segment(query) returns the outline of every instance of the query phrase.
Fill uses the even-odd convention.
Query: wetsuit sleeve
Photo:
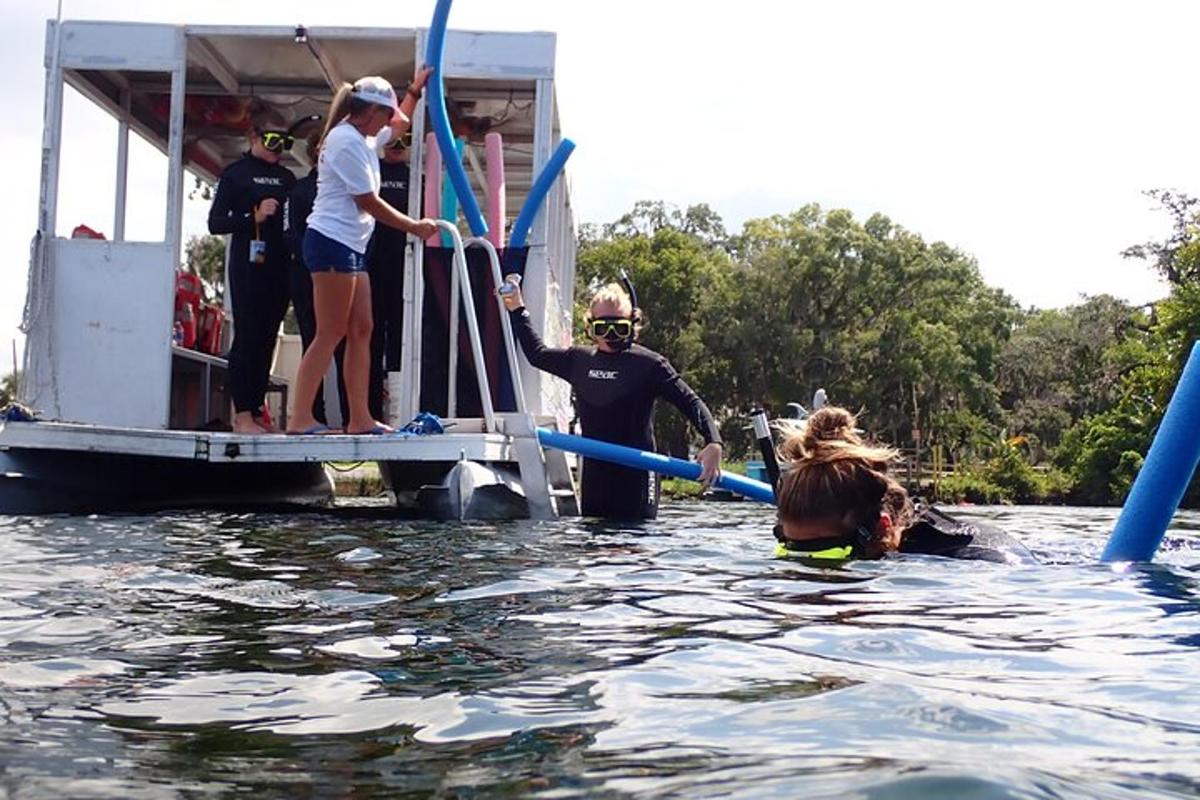
[[[680,376],[666,359],[660,357],[657,370],[658,396],[672,403],[691,423],[701,435],[706,443],[722,443],[720,433],[709,409],[703,401]]]
[[[248,195],[240,185],[235,171],[227,169],[222,175],[218,183],[208,219],[208,229],[211,234],[233,234],[250,235],[253,230],[253,217],[251,212],[245,211],[238,207],[238,199]]]
[[[553,374],[568,381],[570,377],[572,356],[570,349],[551,348],[547,347],[532,326],[528,312],[524,307],[509,311],[514,334],[530,364],[536,368]]]

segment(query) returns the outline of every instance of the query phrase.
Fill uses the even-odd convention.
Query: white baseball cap
[[[367,76],[356,81],[352,88],[353,95],[365,101],[392,109],[394,113],[400,113],[398,100],[395,92],[390,82],[379,76]]]

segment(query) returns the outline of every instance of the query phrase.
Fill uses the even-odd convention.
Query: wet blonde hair
[[[778,517],[782,520],[805,522],[816,520],[836,520],[847,529],[841,533],[850,533],[860,525],[875,533],[881,513],[887,513],[896,527],[902,530],[912,524],[915,514],[908,492],[887,472],[899,453],[894,449],[867,444],[857,432],[855,416],[845,408],[827,406],[813,413],[802,430],[788,437],[779,448],[780,455],[790,466],[781,476],[777,492]],[[877,536],[875,542],[881,552],[883,547]]]
[[[629,318],[634,322],[634,340],[638,337],[643,326],[644,317],[640,309],[635,309],[630,296],[624,287],[616,283],[608,283],[596,290],[590,299],[585,317],[585,324],[589,323],[594,317],[592,310],[596,305],[603,303],[611,303],[619,309],[621,315]]]

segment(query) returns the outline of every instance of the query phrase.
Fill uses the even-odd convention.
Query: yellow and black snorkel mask
[[[786,537],[780,524],[776,524],[773,531],[777,544],[774,553],[775,557],[796,558],[831,565],[851,559],[866,558],[867,548],[873,537],[872,533],[865,525],[859,525],[854,532],[842,535],[803,540],[793,540]]]

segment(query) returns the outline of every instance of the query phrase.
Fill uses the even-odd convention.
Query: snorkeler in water
[[[779,450],[787,465],[777,488],[777,555],[821,560],[874,559],[893,552],[925,554],[1015,564],[1037,563],[1031,552],[1015,538],[996,528],[958,520],[934,508],[915,508],[906,490],[887,473],[897,451],[865,443],[856,431],[856,417],[844,408],[829,405],[812,414],[801,432],[786,439]]]
[[[598,290],[590,301],[586,322],[593,347],[549,348],[539,338],[525,310],[517,279],[510,275],[501,296],[511,316],[514,333],[531,365],[570,382],[584,437],[646,450],[654,450],[653,413],[656,400],[662,398],[674,404],[704,439],[706,445],[695,455],[702,468],[700,479],[706,486],[718,477],[722,450],[721,436],[709,409],[664,356],[635,343],[642,318],[629,283],[625,289],[613,283]],[[583,515],[626,520],[655,519],[658,508],[659,475],[586,457],[583,462],[581,486],[581,510]]]

